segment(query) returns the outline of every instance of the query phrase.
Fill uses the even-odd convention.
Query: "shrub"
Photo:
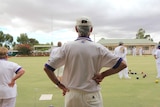
[[[17,47],[17,49],[20,55],[30,55],[32,50],[31,46],[28,44],[18,44]]]

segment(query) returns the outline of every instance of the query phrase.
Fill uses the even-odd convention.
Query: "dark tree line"
[[[153,41],[153,40],[150,35],[145,35],[145,30],[141,28],[140,28],[137,33],[136,35],[136,39],[147,39]]]
[[[9,34],[4,34],[1,30],[0,33],[0,46],[4,46],[8,48],[10,48],[13,44],[13,36],[12,36]]]
[[[28,35],[25,33],[21,34],[20,34],[19,38],[18,36],[17,39],[18,44],[28,44],[32,46],[39,44],[39,41],[33,38],[28,38]]]
[[[13,48],[18,44],[29,44],[31,46],[39,44],[39,41],[33,38],[28,38],[28,35],[25,33],[20,34],[19,38],[18,36],[16,42],[14,41],[13,36],[9,34],[4,34],[1,30],[0,32],[0,46],[4,46],[8,48],[9,50],[12,46]]]
[[[39,44],[39,41],[33,38],[28,38],[28,35],[25,33],[20,34],[19,38],[18,36],[15,43],[15,40],[14,42],[13,36],[9,34],[4,34],[1,30],[0,33],[0,46],[3,46],[8,48],[8,49],[12,48],[18,50],[19,53],[23,55],[29,55],[32,50],[32,47],[35,45]]]

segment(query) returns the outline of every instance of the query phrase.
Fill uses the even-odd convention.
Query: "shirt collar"
[[[85,40],[93,42],[92,41],[89,37],[79,37],[74,41],[81,40]]]

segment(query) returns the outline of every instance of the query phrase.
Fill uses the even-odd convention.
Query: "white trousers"
[[[15,107],[16,99],[16,97],[12,98],[6,99],[0,99],[0,107]]]
[[[156,62],[157,70],[157,78],[160,78],[160,63]]]
[[[66,93],[65,98],[65,107],[103,107],[103,102],[101,93],[99,91],[97,92],[90,92],[92,93],[76,90],[70,90],[70,91]]]

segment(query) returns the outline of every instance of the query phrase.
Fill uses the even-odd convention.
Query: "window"
[[[149,46],[145,46],[144,45],[143,50],[149,50]]]

